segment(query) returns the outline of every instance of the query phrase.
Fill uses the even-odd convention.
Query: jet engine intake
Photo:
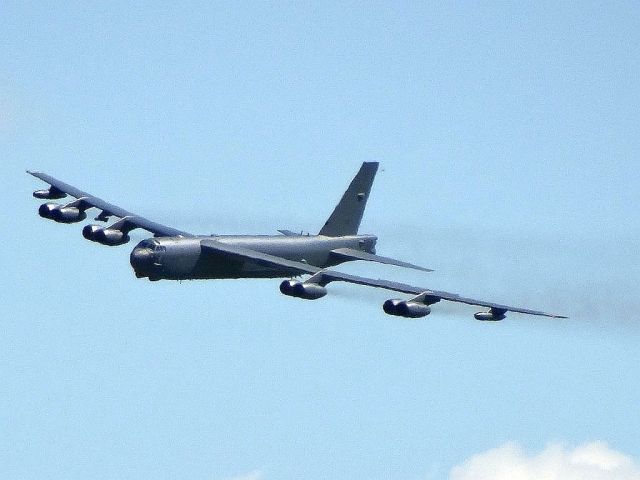
[[[39,207],[38,212],[41,217],[49,219],[53,219],[53,212],[61,207],[61,205],[54,203],[46,203],[44,204],[43,204]]]
[[[88,240],[92,241],[96,241],[96,240],[95,236],[97,231],[102,230],[103,227],[99,225],[91,224],[93,225],[87,225],[83,228],[82,233],[83,237]]]
[[[419,302],[410,301],[406,301],[398,299],[391,299],[384,302],[383,307],[384,312],[390,315],[399,316],[407,318],[420,318],[428,315],[432,312],[429,306]]]
[[[285,280],[280,285],[280,290],[284,295],[311,300],[322,298],[327,294],[326,288],[314,283],[306,283],[294,280]]]

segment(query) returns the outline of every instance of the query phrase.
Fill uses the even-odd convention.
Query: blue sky
[[[640,11],[637,3],[471,2],[458,4],[321,2],[137,3],[5,2],[0,7],[0,151],[3,161],[0,196],[5,207],[2,254],[4,311],[0,341],[0,476],[10,479],[131,478],[256,479],[297,478],[445,479],[472,455],[515,444],[533,458],[551,445],[565,445],[563,453],[593,441],[640,462],[640,330],[638,326],[640,159]],[[131,245],[109,249],[83,240],[78,225],[66,226],[40,220],[31,191],[44,185],[23,173],[26,168],[41,170],[159,222],[197,233],[273,233],[279,228],[317,232],[363,160],[382,162],[361,230],[379,235],[378,252],[434,268],[431,274],[366,264],[346,265],[343,270],[568,314],[571,320],[561,322],[515,315],[494,325],[473,321],[474,308],[439,304],[423,321],[403,321],[384,315],[380,306],[389,293],[337,284],[323,300],[308,303],[279,295],[277,281],[151,282],[135,279],[127,260]]]

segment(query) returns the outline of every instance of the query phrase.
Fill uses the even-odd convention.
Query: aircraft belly
[[[289,273],[263,266],[250,261],[232,259],[223,255],[217,255],[208,254],[201,255],[194,267],[189,274],[189,278],[196,279],[222,279],[245,278],[273,278],[286,277]]]

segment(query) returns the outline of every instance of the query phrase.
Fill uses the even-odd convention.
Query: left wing
[[[557,318],[567,318],[565,316],[518,307],[509,306],[498,303],[464,297],[454,293],[424,288],[382,279],[373,279],[320,268],[301,262],[291,260],[242,247],[222,243],[213,239],[202,239],[201,246],[204,251],[219,253],[238,259],[250,260],[265,266],[282,269],[296,275],[303,274],[311,274],[310,278],[302,282],[295,280],[285,280],[280,287],[282,293],[291,296],[308,299],[315,299],[326,295],[326,285],[334,281],[340,281],[410,294],[415,296],[405,301],[401,300],[390,300],[385,303],[384,308],[385,312],[394,315],[409,317],[426,316],[430,311],[429,306],[442,300],[479,306],[488,307],[489,311],[476,313],[475,318],[479,320],[502,320],[508,311],[525,314]]]
[[[95,208],[102,211],[95,220],[108,221],[109,217],[115,217],[120,218],[117,222],[107,227],[88,225],[83,230],[83,235],[88,239],[109,245],[116,245],[128,241],[128,232],[136,228],[147,230],[157,236],[180,236],[189,237],[194,235],[152,221],[143,217],[127,211],[44,173],[26,170],[28,173],[50,185],[49,190],[38,190],[33,193],[34,197],[44,199],[60,199],[68,195],[77,199],[64,205],[49,203],[42,204],[39,210],[41,216],[63,223],[74,223],[86,219],[86,209]]]

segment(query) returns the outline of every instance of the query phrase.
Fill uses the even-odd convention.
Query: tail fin
[[[358,231],[373,181],[378,168],[378,162],[364,162],[333,212],[318,234],[332,237],[350,235],[356,235]]]

